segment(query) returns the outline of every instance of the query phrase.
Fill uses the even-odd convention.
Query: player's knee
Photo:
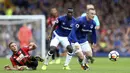
[[[90,51],[88,51],[84,54],[86,54],[86,56],[92,56],[92,52]]]
[[[73,51],[73,49],[71,45],[68,45],[67,47],[67,51],[70,53],[74,52]]]
[[[56,47],[55,46],[51,46],[50,49],[50,54],[54,54],[54,53],[56,49]]]

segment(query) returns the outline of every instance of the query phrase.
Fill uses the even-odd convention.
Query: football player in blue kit
[[[93,19],[94,20],[96,24],[95,29],[98,31],[100,28],[100,23],[97,15],[95,15]],[[88,41],[91,47],[92,43],[93,45],[92,38],[92,33],[91,32],[87,34]],[[93,4],[87,4],[86,6],[86,10],[91,9],[95,9]],[[93,63],[94,62],[94,58],[93,60],[92,58],[88,56],[89,57],[87,57],[90,62]],[[81,15],[82,16],[86,16],[88,14],[86,12]]]
[[[88,33],[92,33],[92,44],[93,42],[92,47],[93,48],[97,47],[96,46],[96,29],[95,28],[96,24],[93,19],[96,13],[97,12],[93,9],[88,9],[87,11],[87,15],[85,16],[79,17],[76,22],[71,31],[68,37],[68,39],[71,44],[73,48],[75,53],[80,52],[78,51],[82,51],[86,57],[86,60],[88,56],[91,60],[93,60],[92,55],[92,51],[90,45],[88,41],[87,36]],[[89,67],[87,63],[86,64],[84,68],[82,64],[81,66],[82,66],[84,70],[87,70]],[[80,63],[80,59],[79,57],[79,61]]]
[[[97,15],[95,15],[93,19],[96,23],[96,27],[94,27],[98,30],[100,27],[100,23]],[[95,9],[93,4],[87,4],[86,6],[86,10],[91,9],[89,8]],[[87,15],[85,11],[81,16],[86,16]]]
[[[47,68],[50,57],[54,54],[54,51],[57,47],[60,42],[61,44],[63,47],[63,48],[67,49],[68,53],[67,55],[70,55],[73,51],[72,47],[71,47],[67,37],[68,37],[69,34],[71,30],[73,25],[76,21],[74,17],[72,16],[73,12],[73,9],[72,8],[68,8],[67,13],[66,15],[61,16],[60,15],[56,21],[55,25],[53,26],[51,32],[49,36],[49,39],[51,39],[50,46],[50,50],[49,50],[44,62],[44,65],[42,66],[42,70],[46,70]]]

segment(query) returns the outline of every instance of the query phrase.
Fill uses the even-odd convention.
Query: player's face
[[[12,43],[10,46],[10,48],[13,52],[17,52],[18,49],[16,43]]]
[[[52,8],[51,10],[51,14],[54,16],[58,16],[58,12],[56,8]]]
[[[69,11],[67,14],[68,18],[71,19],[73,14],[73,12]]]
[[[93,19],[96,14],[96,11],[94,10],[89,10],[87,14],[89,19]]]

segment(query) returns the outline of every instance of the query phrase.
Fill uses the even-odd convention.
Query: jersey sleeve
[[[92,30],[92,41],[95,45],[96,43],[96,39],[97,41],[96,36],[97,36],[96,33],[96,28],[95,30],[96,23],[92,23],[94,24],[94,28]]]
[[[51,19],[50,16],[47,20],[47,25],[51,25]]]
[[[61,23],[62,17],[59,17],[57,18],[55,23],[58,25]]]
[[[71,39],[74,39],[72,41],[74,42],[72,43],[78,42],[78,41],[77,37],[76,32],[79,28],[80,26],[79,21],[76,21],[72,28],[71,33],[70,37],[71,35]]]
[[[10,60],[13,66],[13,67],[17,65],[13,58],[11,56]]]
[[[21,49],[27,52],[30,51],[29,47],[27,46],[26,46]]]
[[[93,20],[96,22],[96,26],[100,26],[100,23],[97,15],[95,15]]]

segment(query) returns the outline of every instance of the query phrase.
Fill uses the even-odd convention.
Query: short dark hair
[[[8,46],[10,48],[12,43],[13,43],[15,42],[10,42]]]
[[[73,8],[68,8],[67,11],[69,12],[73,12]]]

